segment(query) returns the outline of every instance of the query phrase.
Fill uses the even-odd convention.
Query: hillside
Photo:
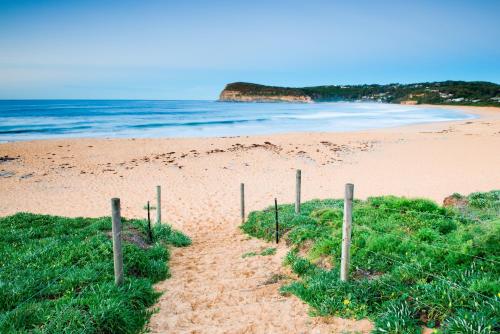
[[[443,82],[432,82],[408,84],[368,85],[333,85],[296,88],[268,86],[250,83],[238,82],[228,84],[220,94],[220,101],[241,102],[308,102],[347,101],[367,101],[408,104],[441,104],[487,106],[500,106],[500,85],[493,83],[485,82],[445,81]]]

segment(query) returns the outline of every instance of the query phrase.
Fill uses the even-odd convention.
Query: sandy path
[[[154,315],[150,325],[152,332],[163,333],[337,333],[344,331],[369,330],[369,323],[335,319],[309,318],[307,306],[293,296],[285,297],[278,293],[279,284],[264,284],[273,274],[286,273],[280,264],[286,249],[281,244],[276,255],[241,258],[244,253],[263,249],[274,245],[248,238],[239,231],[239,182],[245,182],[248,211],[263,208],[271,204],[275,196],[282,202],[292,202],[294,197],[295,168],[303,169],[303,199],[341,197],[345,182],[355,183],[355,196],[359,198],[384,194],[428,197],[440,202],[446,196],[454,192],[466,193],[500,188],[500,113],[498,109],[469,109],[482,114],[481,119],[354,133],[326,133],[202,139],[103,139],[61,140],[0,144],[0,214],[5,215],[20,211],[27,211],[72,216],[96,216],[109,215],[109,198],[116,196],[121,197],[123,215],[129,217],[144,217],[143,205],[148,200],[154,201],[156,184],[163,185],[163,216],[170,222],[190,235],[194,241],[192,247],[174,250],[171,265],[173,277],[157,286],[164,294],[158,304],[159,312]]]
[[[238,219],[221,219],[216,222],[202,218],[190,222],[184,225],[184,229],[193,237],[194,243],[189,249],[177,250],[173,253],[172,268],[174,277],[158,285],[158,289],[166,292],[161,298],[158,306],[160,310],[151,320],[150,327],[153,333],[313,333],[339,332],[344,329],[368,330],[370,326],[368,321],[357,322],[339,319],[312,319],[307,316],[307,309],[297,298],[280,296],[278,289],[282,282],[274,283],[270,280],[274,274],[288,275],[281,267],[281,260],[287,250],[282,244],[275,256],[258,256],[242,258],[246,252],[259,252],[268,247],[275,247],[275,244],[267,244],[258,240],[248,238],[237,229]],[[218,216],[217,209],[222,205],[218,201],[219,194],[215,192],[212,197],[202,201],[202,209],[209,217]]]

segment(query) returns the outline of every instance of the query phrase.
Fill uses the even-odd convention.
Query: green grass
[[[242,258],[253,257],[258,255],[265,256],[275,255],[276,253],[276,248],[266,248],[259,253],[255,252],[248,252],[243,254],[242,257]]]
[[[244,253],[242,256],[242,258],[244,258],[253,257],[259,255],[255,252],[246,252],[248,253]]]
[[[343,200],[315,200],[304,203],[301,208],[301,215],[294,215],[294,205],[279,205],[281,238],[292,248],[283,261],[298,275],[297,279],[281,288],[282,293],[296,295],[310,305],[313,315],[333,315],[358,319],[367,317],[375,322],[374,333],[419,333],[422,325],[436,329],[442,333],[500,333],[500,190],[486,193],[475,193],[465,197],[469,204],[462,208],[444,208],[429,200],[400,198],[392,196],[376,197],[354,202],[350,281],[344,282],[339,281],[339,270],[342,234]],[[249,235],[270,241],[274,239],[274,214],[273,207],[265,210],[253,212],[240,228]]]
[[[267,248],[260,252],[261,257],[262,256],[266,256],[275,255],[276,253],[276,248]]]
[[[168,259],[169,255],[168,245],[185,246],[190,244],[190,239],[167,225],[153,226],[154,243],[148,244],[146,222],[137,220],[123,220],[123,244],[125,283],[119,287],[114,285],[112,243],[110,238],[111,222],[110,217],[96,218],[70,218],[24,213],[20,213],[0,219],[0,333],[28,332],[36,333],[140,333],[152,313],[149,309],[159,297],[159,293],[154,291],[152,284],[169,277]]]

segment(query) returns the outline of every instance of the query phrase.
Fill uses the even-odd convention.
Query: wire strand
[[[456,251],[446,247],[442,247],[427,243],[423,243],[422,245],[431,247],[462,255],[467,256],[478,259],[496,264],[500,264],[500,261],[492,260],[494,259],[488,259],[475,255],[468,254],[463,252]],[[409,237],[402,237],[396,234],[392,233],[390,235],[395,237],[402,241],[414,241]],[[378,232],[381,236],[383,232],[387,234],[391,233],[387,231],[383,231],[372,229],[373,231]]]
[[[473,255],[451,249],[446,247],[442,247],[431,244],[425,244],[425,245],[443,250],[470,257],[479,259],[496,264],[500,265],[500,261],[498,261],[491,259],[487,259],[483,257],[477,255]],[[380,207],[376,209],[395,211],[403,214],[407,212],[417,213],[418,214],[444,217],[448,219],[454,219],[457,217],[450,217],[446,215],[428,213],[412,210],[405,210],[403,211],[395,209],[387,208],[380,208]],[[298,216],[306,217],[315,221],[320,224],[321,222],[318,218],[312,217],[299,214],[289,213],[290,216],[291,214],[293,219]],[[483,220],[482,223],[488,222],[494,220]],[[397,235],[392,233],[391,235],[395,236],[401,239],[403,239]],[[405,241],[412,240],[405,237]],[[484,249],[484,248],[477,246],[476,248]],[[284,232],[283,235],[289,231]],[[390,232],[385,231],[386,234]],[[383,230],[378,232],[384,232]],[[273,236],[276,234],[273,232]]]
[[[425,272],[422,267],[418,268],[411,264],[402,262],[394,259],[383,254],[372,252],[374,251],[366,250],[369,252],[377,256],[381,256],[389,260],[394,263],[398,263],[403,266],[411,266],[422,273],[442,280],[450,284],[456,288],[461,288],[466,291],[477,294],[477,295],[494,301],[497,302],[498,300],[482,294],[476,291],[471,290],[451,281],[439,275],[436,275],[429,272]]]
[[[56,281],[57,281],[67,274],[70,270],[72,270],[85,260],[87,259],[86,257],[82,257],[81,259],[76,262],[76,263],[69,267],[60,274],[55,277],[48,282],[44,283],[44,282],[40,283],[37,287],[38,288],[45,284],[47,284],[45,286],[29,297],[16,305],[17,306],[10,311],[14,311],[35,297],[39,295],[50,287],[54,286]],[[102,248],[104,244],[101,244],[98,249],[99,250],[104,250],[100,248]],[[97,233],[96,236],[98,235]]]
[[[63,308],[60,312],[56,313],[59,314],[64,314],[74,302],[74,298],[72,298]],[[53,317],[48,323],[44,324],[45,329],[46,328],[51,325],[55,320],[56,322],[57,317]],[[90,284],[87,284],[82,290],[78,292],[78,296],[80,296],[89,288]],[[102,269],[98,272],[99,276],[105,272],[106,270],[107,269]]]
[[[51,237],[51,238],[55,239],[43,248],[34,254],[28,256],[26,260],[24,257],[21,261],[21,258],[16,259],[18,263],[19,262],[29,262],[36,257],[37,257],[43,254],[53,247],[52,246],[61,242],[61,240],[56,238],[57,237]],[[95,223],[89,225],[78,230],[78,233],[85,232],[85,230],[91,229],[91,228],[95,227]],[[2,270],[7,271],[11,270],[13,268],[10,266],[8,267],[2,267]]]

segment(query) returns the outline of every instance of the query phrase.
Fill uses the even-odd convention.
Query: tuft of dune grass
[[[281,287],[282,293],[296,295],[311,306],[313,315],[332,315],[359,319],[368,317],[375,322],[374,333],[420,333],[423,325],[442,333],[464,333],[487,334],[500,332],[500,190],[482,193],[474,193],[467,196],[457,195],[467,199],[466,207],[444,208],[427,199],[413,199],[391,196],[376,197],[354,201],[350,277],[346,283],[339,280],[342,236],[343,200],[330,199],[309,201],[302,204],[300,215],[296,215],[292,204],[279,205],[281,239],[291,247],[283,263],[290,267],[299,279]],[[240,228],[249,235],[270,241],[275,237],[274,207],[252,213]]]
[[[71,218],[25,213],[19,213],[8,217],[0,218],[0,333],[24,332],[41,333],[140,333],[151,315],[150,308],[156,301],[160,294],[153,289],[153,284],[170,276],[168,265],[169,245],[186,246],[190,244],[189,238],[165,224],[153,226],[154,242],[149,244],[146,221],[122,219],[123,227],[123,250],[125,281],[121,286],[114,285],[112,241],[110,237],[111,221],[110,217],[96,218]]]

